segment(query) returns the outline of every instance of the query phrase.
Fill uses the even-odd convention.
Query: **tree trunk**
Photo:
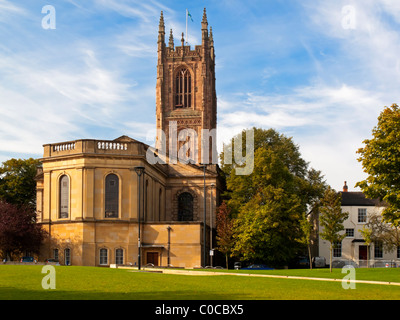
[[[331,243],[330,248],[330,273],[332,273],[332,265],[333,251],[333,247]]]
[[[312,261],[311,250],[310,245],[308,245],[308,249],[309,259],[309,263],[310,265],[309,266],[311,270],[312,268]]]
[[[228,253],[226,253],[226,269],[228,269]]]

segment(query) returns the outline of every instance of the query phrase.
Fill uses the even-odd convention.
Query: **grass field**
[[[122,300],[126,299],[135,300],[145,299],[150,300],[203,300],[293,300],[300,299],[304,300],[315,299],[321,300],[344,299],[368,299],[387,300],[400,299],[400,286],[356,283],[356,289],[343,289],[341,282],[273,278],[250,277],[230,275],[177,275],[142,272],[137,272],[125,269],[115,269],[92,267],[56,266],[56,289],[43,290],[42,285],[42,278],[47,275],[40,273],[43,266],[35,265],[0,265],[0,300],[15,299],[29,300],[34,299],[41,299],[61,300],[65,299],[80,300],[89,299]],[[400,282],[400,269],[356,269],[356,280],[371,280],[393,282]],[[314,270],[285,270],[257,271],[261,273],[280,275],[341,279],[346,275],[341,273],[341,269],[337,269],[331,274],[328,269],[318,269]]]

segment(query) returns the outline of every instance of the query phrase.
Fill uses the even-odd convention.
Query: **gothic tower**
[[[172,29],[170,31],[168,47],[165,42],[165,29],[163,13],[162,11],[159,23],[157,73],[156,96],[156,126],[165,134],[166,150],[170,157],[180,156],[182,150],[193,163],[216,163],[216,113],[215,66],[215,56],[212,29],[208,30],[206,10],[204,9],[201,25],[202,41],[201,45],[196,45],[193,51],[189,44],[185,44],[184,36],[182,32],[181,45],[175,47]],[[182,148],[186,144],[186,149]]]

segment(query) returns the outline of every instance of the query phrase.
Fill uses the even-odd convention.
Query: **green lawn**
[[[113,269],[93,267],[56,266],[56,289],[44,290],[41,285],[43,277],[47,274],[41,274],[42,266],[36,265],[29,266],[9,265],[0,265],[0,299],[80,299],[147,299],[156,300],[169,299],[173,300],[208,299],[216,300],[302,299],[400,299],[400,286],[368,284],[356,284],[356,289],[343,289],[340,282],[248,277],[229,275],[191,276],[140,272],[124,269]],[[356,269],[357,280],[370,280],[400,282],[400,269]],[[295,276],[326,277],[341,279],[346,275],[341,273],[341,269],[336,269],[331,275],[328,269],[317,269],[315,270],[278,270],[259,272],[271,274]]]

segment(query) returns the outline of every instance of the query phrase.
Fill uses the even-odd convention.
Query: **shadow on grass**
[[[147,292],[143,291],[131,292],[113,292],[79,291],[68,291],[55,289],[41,290],[28,290],[9,287],[0,288],[0,300],[161,300],[242,300],[251,299],[248,295],[242,294],[219,294],[208,292],[195,292],[188,290],[162,292]]]

